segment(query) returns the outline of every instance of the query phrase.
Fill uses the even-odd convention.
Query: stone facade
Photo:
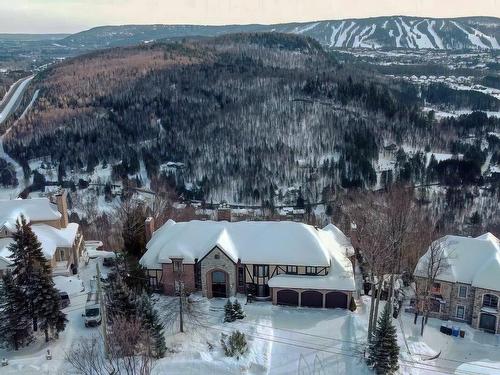
[[[202,292],[203,296],[210,298],[212,297],[211,285],[212,285],[211,273],[216,270],[224,271],[227,275],[227,284],[226,289],[228,293],[228,296],[233,296],[236,294],[237,286],[237,266],[222,250],[215,246],[205,257],[200,260]]]
[[[482,311],[486,312],[483,308],[483,295],[488,294],[494,295],[500,300],[500,291],[496,291],[488,289],[476,288],[475,291],[475,295],[473,301],[473,307],[472,322],[471,324],[473,328],[479,329],[480,318]],[[500,305],[496,308],[496,313],[497,314],[493,313],[493,309],[488,309],[487,312],[488,312],[496,316],[496,333],[500,333]]]
[[[478,329],[483,302],[483,298],[484,294],[491,294],[496,296],[500,299],[500,291],[488,290],[489,289],[476,288],[469,284],[439,281],[435,281],[441,285],[440,292],[436,293],[442,297],[445,303],[441,305],[440,312],[430,312],[428,316],[440,319],[464,322],[468,323],[474,328]],[[420,277],[416,277],[417,288],[422,291],[425,286],[425,279]],[[500,311],[497,306],[496,316],[497,320],[496,333],[500,333]],[[462,305],[465,309],[465,314],[463,319],[457,315],[457,307]],[[465,297],[460,297],[459,292],[460,286],[467,286],[467,292]],[[492,313],[491,309],[488,309],[488,313]]]

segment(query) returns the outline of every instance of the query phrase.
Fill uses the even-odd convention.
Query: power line
[[[462,370],[458,373],[456,369],[446,367],[434,366],[414,361],[410,361],[399,358],[401,362],[406,363],[412,364],[411,366],[407,364],[407,367],[426,370],[432,372],[443,373],[443,371],[435,369],[442,369],[448,371],[454,371],[445,373],[452,374],[475,375],[480,375],[479,373],[470,371]],[[290,342],[271,339],[259,336],[251,333],[245,332],[247,335],[249,337],[266,341],[271,342],[283,344],[300,348],[313,350],[327,353],[340,355],[355,358],[359,358],[359,356],[343,352],[340,352],[313,347],[305,345],[297,344]],[[233,330],[229,330],[219,327],[193,323],[196,325],[209,329],[231,333],[233,332]],[[425,367],[427,366],[433,366],[431,367]]]

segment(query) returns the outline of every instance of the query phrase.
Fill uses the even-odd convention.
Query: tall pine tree
[[[392,323],[392,319],[390,310],[390,306],[387,302],[382,313],[382,314],[378,320],[376,329],[370,344],[369,349],[368,364],[373,367],[376,373],[380,375],[385,375],[394,374],[399,368],[398,362],[399,348],[397,341],[396,329]]]
[[[23,216],[21,216],[16,225],[16,231],[13,236],[14,242],[8,247],[12,254],[11,258],[13,265],[13,274],[16,286],[23,292],[33,324],[33,330],[36,331],[40,328],[44,331],[46,341],[49,341],[49,330],[53,333],[55,338],[58,338],[58,333],[64,330],[66,322],[65,314],[61,312],[60,298],[59,293],[55,287],[52,279],[51,268],[44,255],[40,243]]]
[[[147,293],[143,293],[137,300],[138,312],[141,321],[145,329],[149,332],[150,342],[152,353],[155,358],[162,358],[165,354],[166,350],[166,346],[164,334],[164,326],[161,322],[158,313],[154,308],[150,297]]]
[[[22,291],[15,283],[11,273],[7,272],[3,277],[3,284],[0,284],[0,345],[10,349],[18,349],[27,345],[33,340],[33,335],[29,307]]]

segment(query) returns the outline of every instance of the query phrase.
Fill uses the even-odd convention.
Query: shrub
[[[349,309],[352,312],[354,312],[357,308],[356,302],[355,302],[354,298],[351,297],[351,299]]]
[[[243,310],[241,305],[238,300],[235,300],[232,307],[233,307],[233,309],[234,315],[236,319],[243,319],[245,316],[245,314]]]
[[[226,334],[222,333],[220,341],[223,349],[226,356],[231,357],[235,357],[238,359],[246,353],[248,349],[247,342],[245,336],[245,334],[239,331],[233,331],[229,338]]]
[[[236,316],[233,305],[230,300],[229,298],[226,303],[224,308],[225,312],[224,322],[233,322],[236,320]]]

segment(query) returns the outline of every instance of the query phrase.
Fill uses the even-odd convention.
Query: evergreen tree
[[[11,273],[7,272],[3,277],[3,284],[0,284],[0,336],[1,340],[0,344],[8,349],[12,348],[16,350],[27,345],[33,340],[33,336],[31,324],[31,319],[29,313],[28,305],[21,290],[16,285]]]
[[[242,319],[246,316],[243,310],[241,305],[238,300],[235,300],[234,304],[233,302],[233,308],[234,314],[236,319]]]
[[[399,348],[397,342],[396,330],[392,322],[390,309],[390,305],[387,303],[384,308],[383,312],[378,321],[377,326],[369,347],[368,364],[373,367],[377,374],[382,375],[394,374],[399,368],[398,364]]]
[[[154,308],[150,296],[144,292],[138,300],[138,307],[140,318],[145,329],[148,330],[151,343],[151,349],[155,358],[162,358],[165,354],[166,350],[166,346],[164,334],[164,326],[161,322],[158,313]]]
[[[58,333],[64,330],[66,321],[65,314],[61,312],[60,299],[59,293],[55,287],[52,279],[51,268],[44,255],[40,243],[23,216],[21,216],[16,226],[17,229],[13,236],[14,241],[9,247],[14,269],[13,274],[17,287],[23,291],[28,308],[29,313],[33,321],[33,330],[36,331],[40,328],[44,331],[47,342],[49,338],[49,330],[55,333],[54,337],[58,338]]]
[[[234,308],[232,303],[231,303],[230,299],[228,299],[225,305],[224,310],[225,308],[225,313],[224,322],[233,322],[236,320],[236,316]]]
[[[108,278],[108,283],[105,288],[108,314],[108,319],[112,322],[114,317],[119,316],[123,317],[127,319],[131,319],[137,316],[137,306],[132,293],[123,280],[118,271],[114,271]]]

